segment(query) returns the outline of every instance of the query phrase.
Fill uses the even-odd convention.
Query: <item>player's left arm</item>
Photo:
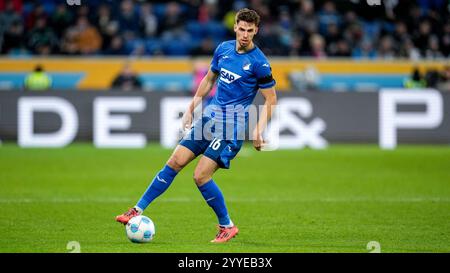
[[[268,60],[264,57],[256,64],[255,69],[255,74],[257,81],[258,87],[261,93],[265,100],[265,102],[261,113],[260,113],[258,122],[254,130],[252,135],[254,148],[259,151],[264,145],[264,141],[262,137],[262,134],[267,126],[267,124],[271,117],[277,102],[277,98],[275,90],[275,86],[276,82],[272,75],[272,70]]]
[[[260,151],[264,144],[264,141],[262,137],[263,132],[267,126],[267,124],[271,117],[274,111],[274,109],[277,103],[277,99],[276,92],[274,87],[260,89],[260,91],[265,100],[265,102],[259,117],[258,123],[257,124],[253,131],[253,145],[256,150]]]

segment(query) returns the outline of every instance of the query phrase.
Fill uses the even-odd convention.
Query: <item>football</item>
[[[131,218],[126,225],[126,233],[129,240],[134,243],[143,243],[150,242],[154,238],[155,232],[155,226],[152,220],[145,216],[142,215]]]

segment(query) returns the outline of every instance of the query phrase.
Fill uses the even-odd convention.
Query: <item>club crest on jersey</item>
[[[221,67],[220,76],[221,74],[220,80],[224,82],[229,84],[240,78],[241,76],[226,69],[222,68]]]

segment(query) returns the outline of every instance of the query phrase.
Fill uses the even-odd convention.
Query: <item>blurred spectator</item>
[[[223,20],[223,23],[226,28],[231,36],[234,36],[234,28],[235,18],[237,11],[241,9],[246,7],[246,3],[244,1],[238,0],[236,1],[234,1],[232,8],[232,9],[225,13]]]
[[[255,40],[258,45],[262,51],[269,55],[282,55],[287,54],[288,48],[284,47],[281,41],[280,32],[281,34],[279,27],[274,23],[269,21],[261,25],[257,36],[255,36]]]
[[[56,35],[59,37],[61,37],[68,27],[69,28],[73,23],[73,16],[71,12],[67,9],[67,5],[64,3],[60,3],[62,4],[57,5],[55,12],[51,15],[50,22],[50,24],[55,31]]]
[[[207,37],[203,39],[202,38],[200,45],[196,47],[191,50],[190,55],[195,57],[196,56],[210,56],[214,53],[215,47],[214,41],[213,41],[211,37]]]
[[[45,11],[44,6],[41,4],[37,4],[33,9],[26,17],[25,24],[27,29],[31,29],[36,26],[38,20],[42,18],[47,19],[47,15]]]
[[[439,80],[440,76],[439,71],[435,69],[430,69],[426,71],[425,75],[426,87],[432,88],[436,88],[440,79]]]
[[[137,57],[143,57],[146,53],[146,49],[144,44],[142,43],[136,43],[134,47],[130,53],[130,56]]]
[[[287,6],[281,6],[279,9],[278,22],[279,36],[280,42],[283,48],[282,50],[282,54],[278,54],[281,55],[286,55],[289,50],[290,45],[291,47],[292,39],[291,30],[293,26],[293,22],[291,17]]]
[[[69,31],[72,31],[74,36],[73,41],[77,52],[83,54],[93,54],[98,52],[101,47],[102,43],[102,39],[99,33],[96,28],[91,25],[86,17],[81,17],[77,19],[77,24]]]
[[[218,13],[217,0],[206,0],[202,3],[201,3],[198,9],[198,22],[203,23],[207,23],[211,21],[214,21],[219,18],[217,18]]]
[[[373,46],[372,42],[368,39],[364,39],[359,45],[353,49],[352,53],[352,57],[356,59],[371,59],[376,58],[376,51]]]
[[[315,34],[310,37],[310,44],[311,52],[308,54],[311,56],[318,59],[326,58],[328,56],[327,55],[325,51],[325,42],[323,38],[320,34]]]
[[[424,56],[426,51],[429,44],[429,41],[431,37],[431,25],[429,21],[424,21],[420,23],[418,32],[413,36],[413,41],[415,45],[420,51],[422,55],[423,56]]]
[[[131,0],[123,0],[120,7],[119,22],[121,32],[125,35],[127,39],[129,39],[134,38],[140,34],[140,24],[139,17],[135,10],[135,6],[133,1]]]
[[[394,59],[396,53],[395,52],[393,41],[391,36],[385,36],[380,39],[380,44],[379,42],[377,57],[383,59]]]
[[[315,12],[314,7],[314,2],[311,0],[304,0],[300,2],[298,13],[296,12],[293,19],[294,23],[295,39],[292,40],[291,49],[293,46],[295,51],[300,55],[304,55],[311,51],[310,46],[309,40],[311,35],[318,32],[319,26],[318,18]]]
[[[341,18],[339,14],[336,9],[335,3],[331,1],[327,1],[323,4],[322,8],[319,12],[319,33],[325,36],[329,25],[331,24],[340,25],[341,21]]]
[[[406,39],[401,45],[399,52],[396,56],[406,58],[410,60],[415,61],[419,60],[421,57],[420,51],[415,47],[413,43],[410,39]]]
[[[407,88],[413,89],[418,88],[422,88],[426,87],[426,82],[423,78],[420,72],[418,67],[415,67],[410,77],[404,81],[404,87]]]
[[[405,10],[406,15],[401,17],[406,23],[407,24],[409,33],[412,35],[419,29],[419,24],[424,20],[421,20],[423,15],[421,9],[417,4],[411,3],[409,9]]]
[[[111,10],[109,6],[105,4],[101,4],[98,9],[97,12],[96,16],[94,20],[94,24],[98,29],[99,31],[103,33],[106,29],[111,21],[114,21],[112,13],[111,15]]]
[[[450,65],[446,65],[441,73],[441,75],[437,85],[437,89],[441,91],[443,91],[450,92]]]
[[[77,33],[75,29],[73,28],[69,28],[65,33],[62,39],[61,40],[60,45],[61,53],[67,55],[74,55],[79,54],[78,46],[76,42],[76,37]]]
[[[82,5],[78,7],[76,11],[76,18],[85,17],[90,21],[91,18],[92,20],[91,16],[95,16],[95,13],[92,13],[90,12],[91,10],[89,5]]]
[[[116,1],[86,1],[79,7],[68,7],[64,1],[54,0],[37,1],[3,0],[0,4],[0,51],[3,55],[12,52],[24,52],[28,49],[34,54],[117,54],[118,36],[122,37],[121,43],[127,48],[123,54],[140,56],[145,53],[153,55],[159,54],[184,56],[192,54],[198,54],[200,41],[211,38],[214,42],[234,37],[233,27],[236,11],[244,7],[249,7],[258,11],[262,20],[255,42],[266,54],[274,56],[313,56],[319,52],[319,56],[349,56],[348,47],[353,58],[380,58],[389,59],[401,57],[413,60],[448,58],[450,53],[450,13],[447,0],[382,0],[383,6],[369,6],[365,0],[337,1],[324,0],[320,1],[306,0],[287,1],[241,0],[227,1],[223,0],[147,1],[124,0]],[[86,23],[88,31],[80,30],[79,18],[86,18]],[[311,48],[312,43],[323,45],[323,51]],[[45,31],[37,31],[45,20]],[[33,43],[29,38],[33,32]],[[36,44],[36,37],[40,42]]]
[[[304,1],[300,1],[300,6],[299,11],[295,13],[294,18],[294,20],[295,28],[299,30],[300,32],[313,33],[317,32],[319,29],[318,18],[315,12],[314,7],[314,2],[311,0],[302,0]]]
[[[336,42],[335,48],[331,54],[331,56],[338,57],[350,57],[351,55],[351,51],[349,43],[344,39],[342,39]]]
[[[289,56],[298,56],[302,54],[303,46],[303,37],[299,35],[294,35],[291,40],[291,45],[289,51]]]
[[[273,21],[273,14],[271,13],[276,11],[274,8],[273,10],[269,9],[268,2],[270,1],[258,0],[250,0],[248,5],[248,9],[249,8],[256,11],[261,18],[261,22],[269,22]]]
[[[110,21],[101,32],[102,42],[102,49],[104,53],[108,48],[109,48],[112,41],[115,36],[120,35],[119,30],[119,25],[117,21]]]
[[[1,48],[1,53],[5,53],[6,54],[10,53],[10,51],[19,49],[23,48],[25,44],[24,41],[24,27],[23,23],[19,20],[17,20],[11,23],[9,27],[5,32],[4,35],[4,42]]]
[[[153,8],[151,4],[149,3],[144,3],[141,8],[140,19],[141,26],[142,26],[145,37],[151,37],[155,36],[158,28],[158,21],[157,17],[153,14]]]
[[[6,8],[7,10],[7,6],[12,4],[14,10],[18,13],[19,13],[22,11],[23,7],[23,1],[21,0],[1,0],[0,3],[0,12],[5,10]]]
[[[441,50],[442,52],[445,57],[450,57],[450,19],[447,19],[447,21],[443,27],[443,32],[441,36],[440,34],[440,44]]]
[[[6,30],[10,29],[11,25],[16,22],[21,22],[21,19],[22,20],[20,15],[15,8],[14,1],[10,0],[11,1],[6,1],[4,9],[0,13],[0,34],[1,34]]]
[[[48,90],[50,89],[52,85],[52,81],[50,76],[46,73],[41,65],[37,65],[32,73],[27,76],[26,77],[24,83],[24,87],[26,90],[35,91],[43,91]]]
[[[114,19],[109,6],[105,4],[101,4],[98,9],[96,16],[94,19],[94,24],[102,38],[102,50],[105,51],[109,46],[113,37],[119,32],[119,25],[118,21]]]
[[[428,41],[428,46],[425,52],[425,58],[430,60],[443,59],[444,56],[440,50],[439,45],[439,39],[434,35],[430,37]]]
[[[165,54],[177,56],[188,55],[190,50],[189,46],[192,42],[190,34],[181,26],[177,28],[171,29],[171,31],[164,32],[161,38],[161,42],[164,44],[162,49]]]
[[[400,44],[404,42],[409,39],[409,36],[407,27],[405,22],[399,21],[397,22],[396,22],[394,31],[393,35],[393,39],[394,39],[396,43]]]
[[[118,56],[122,55],[126,55],[127,52],[125,48],[124,42],[122,36],[118,35],[117,35],[113,37],[109,46],[105,51],[106,54],[109,55],[114,55]]]
[[[327,52],[331,55],[333,55],[336,51],[336,46],[337,42],[343,39],[343,37],[340,30],[339,29],[337,24],[333,23],[332,23],[327,26],[327,30],[325,38],[325,42],[327,46]]]
[[[58,52],[55,50],[57,50],[59,43],[56,35],[53,31],[47,24],[47,20],[44,16],[36,20],[36,24],[34,28],[29,32],[27,41],[27,45],[30,50],[35,54],[42,55],[47,55]]]
[[[320,76],[320,74],[318,70],[315,66],[311,65],[310,65],[306,67],[304,71],[299,70],[297,71],[293,71],[289,74],[288,79],[292,87],[297,91],[305,92],[306,91],[315,91],[319,90]]]
[[[352,23],[354,24],[351,24],[345,29],[343,37],[350,43],[353,44],[361,43],[360,42],[365,39],[369,39],[373,42],[377,40],[373,37],[369,38],[369,36],[364,32],[366,31],[361,24],[357,23]]]
[[[133,71],[130,64],[126,63],[123,67],[122,69],[113,81],[112,84],[112,88],[121,90],[122,91],[134,91],[141,90],[142,86],[141,80],[139,78]]]
[[[159,32],[160,34],[164,34],[166,32],[170,32],[176,29],[183,27],[185,20],[184,22],[184,17],[182,13],[181,8],[179,4],[175,2],[169,2],[166,7],[164,16],[163,17],[161,24],[159,26]]]

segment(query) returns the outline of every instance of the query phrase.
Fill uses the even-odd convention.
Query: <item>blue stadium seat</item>
[[[188,55],[190,51],[190,41],[176,40],[171,40],[173,41],[163,42],[163,46],[162,49],[164,53],[164,54],[172,56],[179,56]]]
[[[221,40],[225,38],[227,34],[227,31],[225,27],[221,22],[215,21],[211,21],[207,23],[200,23],[196,21],[189,21],[186,25],[186,29],[191,35],[194,39],[201,39],[207,37],[211,37],[215,40]]]
[[[125,42],[126,53],[128,54],[132,53],[135,49],[143,45],[146,46],[145,41],[142,39],[134,39]]]
[[[23,17],[26,18],[32,11],[34,7],[34,5],[35,4],[31,3],[28,2],[23,4]]]
[[[44,5],[43,6],[46,13],[50,15],[55,11],[56,7],[55,3],[53,2],[48,2],[49,1],[40,4]]]
[[[166,4],[162,3],[157,3],[153,4],[153,12],[156,17],[157,17],[158,21],[159,21],[163,20],[165,13],[166,8]]]
[[[206,35],[206,30],[203,24],[198,23],[200,22],[194,21],[188,21],[186,25],[186,30],[190,33],[193,38],[200,39],[205,37]]]
[[[149,38],[145,40],[145,44],[146,52],[147,53],[151,55],[156,54],[154,53],[162,49],[162,44],[160,40],[155,38]]]
[[[216,21],[212,21],[205,24],[206,32],[206,34],[209,36],[214,37],[214,39],[221,39],[225,38],[226,34],[227,34],[227,30],[224,25],[220,22]]]

